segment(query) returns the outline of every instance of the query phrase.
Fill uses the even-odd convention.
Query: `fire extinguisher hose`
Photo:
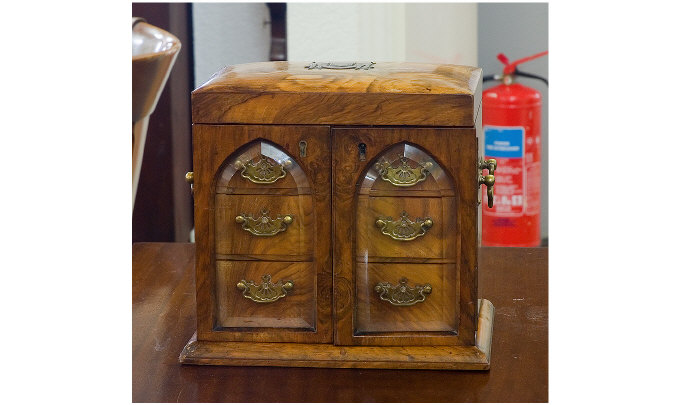
[[[521,71],[517,69],[517,65],[539,58],[548,54],[548,50],[528,57],[523,58],[511,63],[507,57],[502,52],[497,55],[498,60],[505,65],[504,69],[502,74],[489,75],[483,76],[483,82],[490,81],[502,81],[504,76],[508,75],[512,75],[529,78],[537,79],[542,81],[548,86],[548,80],[540,76],[533,74]]]

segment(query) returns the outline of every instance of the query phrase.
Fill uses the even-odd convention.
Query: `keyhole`
[[[305,140],[299,142],[300,157],[306,157],[306,152],[307,144]]]
[[[359,160],[361,161],[365,161],[366,159],[366,144],[364,143],[359,143],[358,146],[359,156]]]

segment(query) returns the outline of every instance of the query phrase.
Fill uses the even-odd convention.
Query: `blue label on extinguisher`
[[[484,126],[485,138],[485,158],[493,158],[497,160],[497,167],[495,171],[494,208],[484,207],[484,211],[487,216],[499,216],[504,217],[521,216],[524,212],[526,198],[525,175],[525,148],[524,143],[525,127]]]
[[[524,127],[494,127],[488,126],[484,127],[485,139],[485,156],[489,157],[510,158],[522,158],[524,153]]]

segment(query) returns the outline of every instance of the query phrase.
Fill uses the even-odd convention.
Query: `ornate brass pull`
[[[271,274],[266,274],[262,276],[262,284],[258,285],[252,281],[241,280],[236,284],[237,288],[243,290],[243,296],[252,300],[258,303],[270,303],[286,296],[288,291],[292,290],[294,285],[292,280],[284,281],[279,281],[276,283],[271,283]]]
[[[427,298],[426,295],[432,293],[432,288],[429,283],[422,285],[416,285],[413,287],[407,286],[408,280],[403,276],[399,281],[398,285],[394,286],[387,282],[379,282],[373,289],[378,293],[381,300],[387,301],[393,305],[398,306],[409,306],[423,301]]]
[[[489,209],[493,207],[493,187],[495,183],[495,178],[494,174],[497,167],[497,163],[495,159],[491,159],[485,160],[480,159],[479,168],[479,185],[486,185],[487,189],[488,205]],[[489,174],[485,176],[481,173],[484,169],[488,170]]]
[[[267,210],[262,210],[261,216],[258,218],[253,218],[251,214],[245,214],[243,213],[235,217],[235,223],[242,224],[242,228],[247,231],[256,236],[273,236],[280,232],[284,232],[293,221],[293,216],[290,214],[282,216],[280,214],[277,218],[273,219],[269,216]]]
[[[387,181],[396,186],[403,187],[407,187],[412,186],[420,182],[424,181],[429,173],[429,169],[434,165],[430,162],[423,163],[415,168],[410,168],[407,157],[400,157],[401,164],[397,167],[393,167],[389,162],[385,161],[376,164],[376,168],[383,180]]]
[[[381,217],[376,220],[376,226],[379,227],[382,233],[396,240],[405,241],[409,241],[423,235],[433,226],[433,222],[431,218],[427,217],[423,219],[416,217],[416,221],[412,221],[408,218],[408,214],[404,211],[401,215],[401,218],[397,220],[393,220],[392,217]]]
[[[234,162],[237,169],[241,169],[241,176],[257,184],[271,184],[286,176],[287,172],[282,164],[275,165],[270,163],[264,156],[261,156],[259,160],[256,162],[252,159],[245,163],[238,161]],[[288,160],[285,164],[291,164]]]

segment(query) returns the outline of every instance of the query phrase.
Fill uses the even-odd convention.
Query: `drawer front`
[[[333,130],[333,175],[334,279],[335,343],[343,345],[389,346],[432,345],[474,345],[476,322],[476,264],[478,176],[477,138],[474,128],[338,128]]]
[[[312,195],[287,196],[259,195],[235,195],[215,194],[215,240],[216,252],[218,259],[223,255],[272,255],[299,256],[306,260],[311,259],[314,249],[314,215]]]
[[[208,125],[194,124],[194,188],[197,261],[196,270],[198,339],[210,341],[238,341],[306,343],[328,343],[332,341],[332,264],[330,250],[330,183],[331,185],[329,127],[312,126]]]
[[[371,197],[360,194],[357,198],[356,225],[357,234],[356,251],[358,258],[375,261],[406,257],[411,258],[439,259],[455,256],[456,223],[455,218],[455,202],[453,198],[381,197]]]
[[[241,261],[218,261],[216,278],[218,313],[217,328],[283,328],[313,331],[315,327],[316,305],[315,289],[316,281],[314,263],[245,262]]]
[[[450,264],[397,264],[357,263],[356,269],[357,273],[356,284],[357,303],[355,333],[360,334],[380,332],[448,332],[454,335],[457,331],[456,290],[455,268]]]

